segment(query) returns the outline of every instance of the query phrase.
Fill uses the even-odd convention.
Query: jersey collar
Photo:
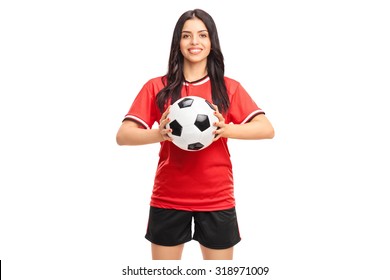
[[[210,79],[208,75],[206,75],[206,76],[198,80],[190,82],[189,81],[185,81],[184,80],[183,85],[188,86],[190,85],[195,86],[201,85],[209,81]]]

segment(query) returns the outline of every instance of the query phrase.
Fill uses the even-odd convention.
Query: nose
[[[198,44],[198,40],[197,40],[196,36],[193,36],[191,42],[192,45],[197,45]]]

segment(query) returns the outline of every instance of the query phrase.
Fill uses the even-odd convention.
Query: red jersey
[[[194,152],[185,151],[177,147],[171,142],[167,141],[161,142],[159,158],[150,205],[156,207],[192,211],[212,211],[228,209],[235,206],[232,166],[226,138],[221,138],[204,149]],[[150,80],[145,84],[135,99],[124,120],[129,119],[137,122],[147,129],[151,129],[155,122],[159,122],[162,115],[156,104],[156,96],[164,86],[162,78],[158,77]],[[224,115],[226,123],[240,124],[250,121],[254,116],[264,113],[256,104],[242,86],[236,80],[224,77],[230,102],[230,107]],[[212,103],[211,84],[209,76],[195,82],[185,82],[182,89],[181,96],[198,96],[208,100]]]

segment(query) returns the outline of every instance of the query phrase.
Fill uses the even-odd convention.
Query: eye
[[[183,34],[182,37],[182,39],[185,39],[190,38],[190,35],[186,34]]]
[[[205,33],[201,33],[200,36],[202,38],[206,38],[209,36]]]

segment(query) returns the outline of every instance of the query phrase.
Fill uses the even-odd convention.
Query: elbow
[[[273,127],[271,127],[268,132],[268,139],[273,139],[275,135],[275,132]]]
[[[274,129],[271,124],[268,128],[262,131],[262,137],[260,138],[265,139],[273,139],[275,135],[275,133]]]
[[[116,136],[116,141],[117,145],[121,146],[125,145],[124,142],[122,134],[119,132],[118,132]]]
[[[121,140],[119,136],[117,135],[116,137],[116,141],[117,145],[122,146],[123,145]]]
[[[254,118],[256,120],[258,125],[257,133],[257,139],[273,139],[275,135],[275,132],[273,126],[265,116],[264,114]]]

